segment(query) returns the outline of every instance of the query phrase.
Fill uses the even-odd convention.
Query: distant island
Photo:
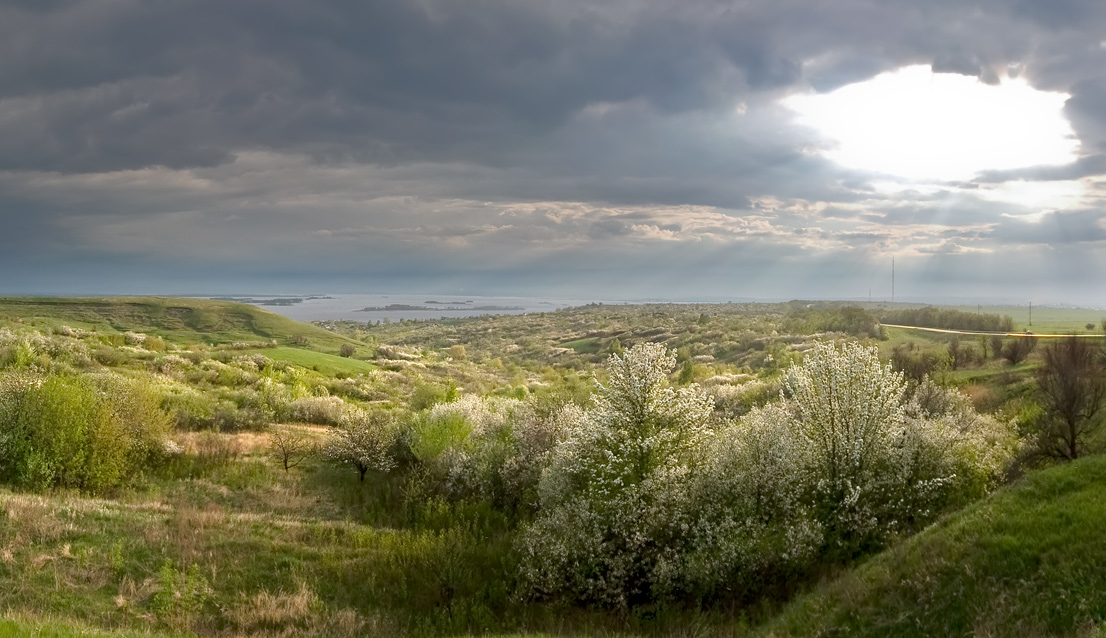
[[[290,306],[311,300],[319,300],[334,299],[334,297],[328,296],[308,296],[306,297],[284,297],[265,299],[259,299],[247,297],[214,297],[215,300],[239,302],[262,306]]]
[[[356,310],[356,312],[376,312],[399,311],[477,311],[490,312],[513,311],[522,311],[526,309],[518,306],[455,306],[433,307],[405,304],[391,304],[383,307],[367,307]],[[446,303],[444,302],[432,302],[428,301],[427,303]],[[462,303],[473,303],[470,301]]]

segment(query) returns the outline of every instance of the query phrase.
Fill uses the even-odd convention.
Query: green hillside
[[[759,633],[765,636],[1047,636],[1102,635],[1106,612],[1106,456],[1099,456],[1030,474],[1006,490],[955,515],[791,604]]]
[[[50,297],[0,297],[0,320],[16,321],[51,328],[67,325],[71,327],[118,333],[130,331],[156,335],[178,345],[191,343],[213,345],[247,342],[266,342],[274,340],[280,345],[290,345],[326,353],[336,353],[343,343],[362,344],[313,325],[296,321],[256,306],[234,302],[194,298],[149,297],[74,298]]]
[[[663,361],[629,370],[659,370],[658,383],[676,396],[706,392],[703,410],[725,447],[685,442],[699,474],[715,478],[656,496],[754,511],[737,497],[752,490],[728,481],[763,457],[719,457],[717,450],[752,450],[795,428],[761,407],[781,398],[781,381],[824,349],[850,348],[909,363],[931,356],[936,382],[961,387],[972,404],[943,414],[963,432],[990,432],[1004,447],[936,445],[932,463],[1014,453],[1013,421],[1028,434],[1041,411],[1033,371],[1041,366],[1044,346],[1012,365],[988,339],[959,342],[976,353],[953,366],[949,336],[889,329],[884,340],[871,336],[872,315],[834,306],[740,305],[591,306],[532,315],[393,323],[327,322],[325,330],[238,302],[153,297],[103,299],[0,298],[0,636],[178,636],[520,635],[697,636],[1103,635],[1106,624],[1106,455],[1029,473],[977,504],[940,519],[950,505],[913,488],[971,476],[971,462],[914,478],[875,511],[888,525],[858,553],[834,553],[812,544],[802,561],[782,562],[803,551],[801,530],[830,528],[812,506],[782,517],[789,500],[768,506],[781,527],[737,527],[703,513],[698,530],[720,529],[727,539],[765,538],[760,545],[739,546],[718,577],[689,570],[685,589],[620,608],[587,598],[554,582],[533,584],[527,547],[564,557],[572,528],[546,512],[570,517],[577,501],[540,502],[543,477],[576,466],[576,452],[556,458],[565,428],[602,427],[594,393],[613,384],[608,353],[664,344]],[[676,556],[720,556],[715,545],[681,545],[691,534],[649,536]],[[757,489],[782,494],[803,472],[763,466]],[[351,460],[333,443],[354,427],[366,432],[369,455]],[[1006,456],[965,488],[977,499],[1016,462]],[[642,535],[679,527],[652,525],[674,509],[655,508]],[[574,543],[627,536],[614,524]],[[919,401],[938,411],[945,390],[933,386]],[[654,559],[643,552],[624,564],[643,565]],[[1087,448],[1102,450],[1100,431]],[[839,360],[833,370],[860,369]],[[796,490],[795,503],[815,492]]]

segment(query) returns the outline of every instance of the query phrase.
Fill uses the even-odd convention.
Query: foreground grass
[[[184,638],[192,634],[171,633],[130,630],[109,630],[80,625],[74,625],[61,621],[33,620],[10,620],[0,620],[0,636],[7,638]]]
[[[1100,456],[1027,475],[1017,484],[961,512],[800,599],[762,629],[762,636],[958,636],[962,635],[1039,636],[1101,635],[1106,618],[1106,498],[1106,456]]]
[[[619,625],[604,614],[528,605],[514,597],[511,519],[485,505],[451,503],[435,497],[406,499],[406,491],[419,489],[418,481],[391,480],[370,474],[361,484],[355,472],[315,462],[286,473],[262,454],[247,454],[215,461],[186,457],[136,488],[102,499],[71,492],[28,494],[0,488],[0,609],[9,622],[0,635],[102,636],[84,627],[118,630],[121,637],[161,631],[187,635],[270,636],[459,635],[523,629],[556,629],[558,633],[607,634]]]

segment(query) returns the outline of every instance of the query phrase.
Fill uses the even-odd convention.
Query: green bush
[[[158,408],[156,398],[141,384],[113,377],[45,375],[6,375],[0,387],[0,478],[11,483],[33,488],[57,486],[101,491],[115,486],[161,453],[167,437],[168,421]]]

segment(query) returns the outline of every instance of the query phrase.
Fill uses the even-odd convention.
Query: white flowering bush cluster
[[[727,417],[732,418],[743,416],[755,408],[771,401],[778,397],[781,388],[779,382],[767,381],[760,379],[746,379],[740,380],[736,383],[728,382],[722,374],[703,382],[703,386],[715,399],[715,410]]]
[[[193,362],[187,358],[174,354],[169,354],[151,361],[148,365],[149,370],[154,373],[179,381],[184,381],[184,371],[192,367]]]
[[[341,397],[333,396],[314,396],[295,399],[279,406],[277,415],[281,420],[294,422],[336,426],[341,424],[342,418],[348,408],[347,404]]]
[[[674,390],[666,382],[676,360],[661,345],[643,344],[608,360],[609,382],[599,388],[595,408],[577,413],[563,439],[551,449],[539,486],[539,511],[521,535],[522,577],[534,595],[564,597],[587,604],[625,608],[660,600],[699,600],[755,596],[806,571],[819,562],[843,560],[880,547],[892,537],[918,529],[942,511],[979,496],[995,484],[1018,449],[1018,440],[1010,425],[976,414],[963,396],[927,381],[912,391],[901,374],[879,363],[876,349],[856,343],[819,343],[787,370],[780,398],[731,421],[712,418],[713,399],[695,386]]]
[[[17,332],[7,328],[0,328],[0,368],[13,368],[36,369],[44,372],[59,368],[71,370],[74,365],[83,367],[90,362],[91,353],[88,345],[76,337],[59,334],[48,335],[35,330]]]
[[[1018,439],[1011,426],[977,414],[960,394],[926,381],[911,394],[903,374],[879,363],[877,350],[854,342],[840,345],[818,343],[800,366],[791,367],[785,383],[785,398],[775,416],[781,419],[799,469],[790,479],[799,484],[817,522],[824,527],[823,554],[836,558],[846,558],[881,547],[890,536],[915,529],[946,507],[958,505],[981,495],[996,482],[1018,449]]]

